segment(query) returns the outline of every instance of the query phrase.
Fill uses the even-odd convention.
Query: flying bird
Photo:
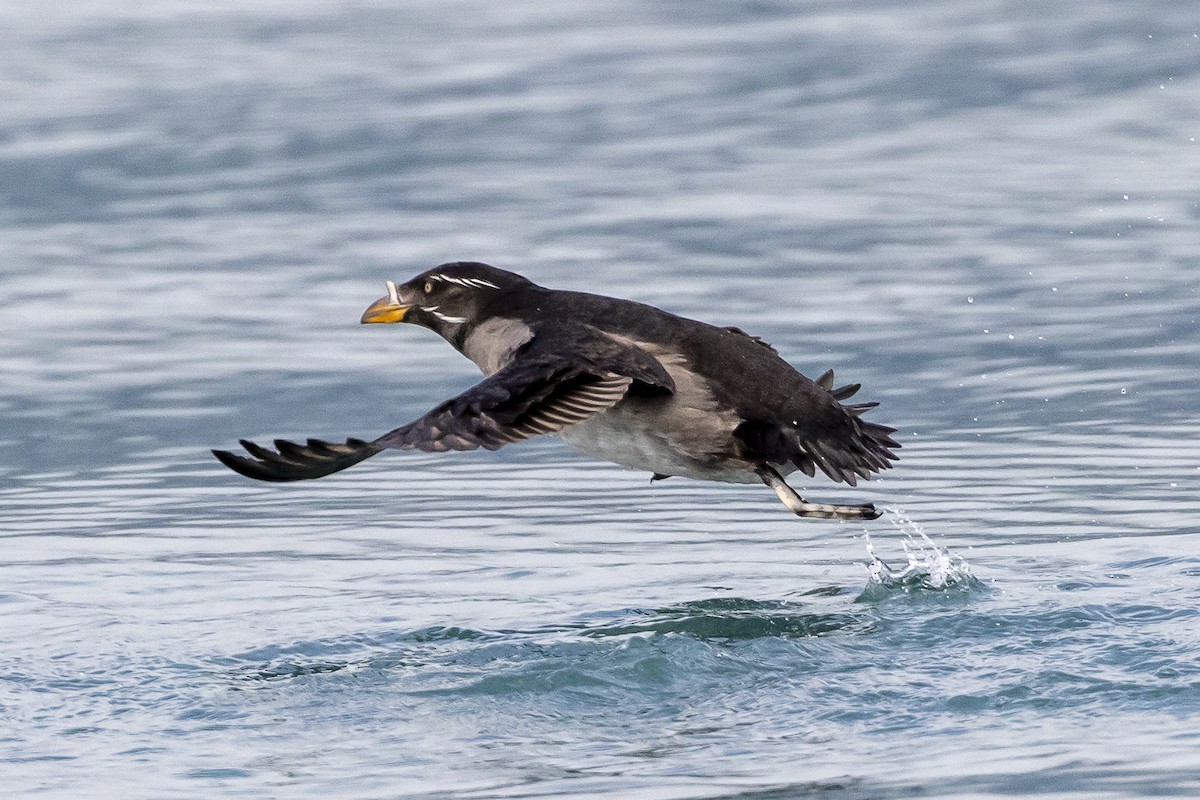
[[[844,404],[861,387],[857,383],[834,388],[832,369],[814,381],[798,373],[767,343],[734,327],[718,327],[635,302],[592,294],[544,288],[519,275],[477,262],[451,262],[431,269],[402,284],[387,281],[388,294],[367,307],[361,323],[413,323],[436,332],[478,366],[486,378],[417,419],[370,441],[352,438],[338,444],[310,438],[305,444],[276,439],[274,450],[241,439],[249,457],[214,449],[213,454],[231,470],[261,481],[284,482],[318,478],[349,467],[386,449],[436,451],[494,449],[541,435],[554,434],[580,450],[617,464],[653,472],[652,481],[674,476],[735,483],[762,483],[770,487],[789,510],[802,517],[872,520],[880,515],[873,504],[839,505],[807,502],[783,478],[797,469],[812,478],[818,469],[834,481],[854,485],[896,462],[894,428],[863,420],[862,414],[878,403]]]

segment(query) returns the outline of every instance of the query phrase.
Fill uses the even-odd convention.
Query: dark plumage
[[[244,475],[264,481],[290,481],[328,476],[388,448],[432,451],[493,449],[540,434],[557,434],[580,449],[619,464],[651,471],[655,478],[677,476],[771,486],[788,508],[801,516],[858,519],[878,517],[873,505],[851,506],[808,503],[797,495],[781,477],[794,470],[851,484],[891,466],[900,445],[890,437],[895,430],[860,418],[875,403],[843,404],[860,389],[858,384],[834,388],[832,370],[813,381],[798,373],[766,343],[735,328],[722,328],[677,316],[647,305],[597,295],[545,289],[518,275],[475,262],[457,262],[438,266],[397,287],[389,282],[389,295],[375,302],[363,315],[362,322],[411,322],[435,331],[477,364],[487,377],[480,383],[423,416],[370,442],[351,438],[341,445],[310,439],[305,446],[277,439],[275,451],[242,440],[252,458],[213,450],[223,464]]]

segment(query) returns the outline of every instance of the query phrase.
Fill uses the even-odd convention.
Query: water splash
[[[903,535],[901,543],[907,562],[903,568],[894,569],[878,556],[868,533],[864,532],[865,546],[871,560],[866,566],[869,573],[868,584],[861,597],[865,599],[889,595],[897,591],[907,592],[920,591],[944,591],[960,588],[973,588],[979,584],[965,558],[935,544],[917,523],[906,517],[901,508],[886,509],[887,517]]]

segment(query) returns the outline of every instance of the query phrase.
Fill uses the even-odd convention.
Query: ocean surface
[[[642,800],[1200,796],[1200,21],[1195,1],[1030,3],[1017,0],[503,3],[91,1],[0,5],[0,712],[0,785],[5,798],[594,798]],[[870,524],[795,519],[765,487],[663,481],[583,457],[552,438],[484,454],[384,454],[340,475],[296,485],[255,484],[223,468],[208,452],[243,439],[375,437],[477,381],[475,368],[426,329],[357,324],[385,284],[458,258],[483,260],[548,285],[627,297],[765,337],[803,373],[859,383],[904,445],[896,470],[854,489],[800,476],[796,486],[816,501],[876,503],[888,513]]]

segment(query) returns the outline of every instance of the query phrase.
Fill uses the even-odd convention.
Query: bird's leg
[[[833,519],[876,519],[882,514],[871,503],[859,506],[811,503],[802,498],[783,478],[773,467],[764,464],[754,470],[766,485],[773,489],[779,498],[787,508],[800,517],[807,517]]]

